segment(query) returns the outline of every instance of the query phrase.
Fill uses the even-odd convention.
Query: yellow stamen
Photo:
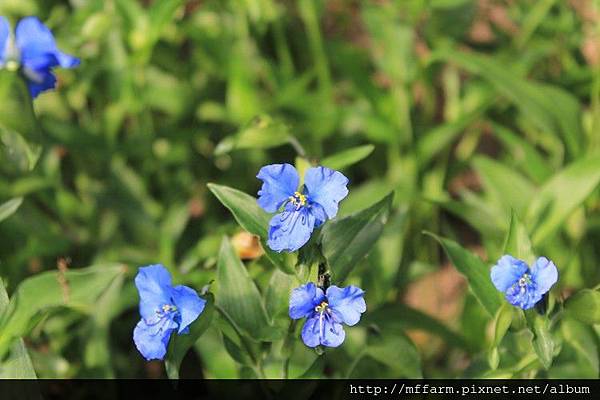
[[[307,199],[306,195],[303,194],[297,191],[296,191],[293,196],[290,196],[289,199],[292,204],[298,208],[302,207],[302,206],[306,205]]]
[[[328,303],[324,301],[319,304],[319,305],[315,307],[315,311],[319,313],[322,313],[327,310],[328,306]]]
[[[166,304],[162,306],[162,311],[165,313],[167,313],[171,311],[175,311],[177,310],[176,306],[168,304]]]

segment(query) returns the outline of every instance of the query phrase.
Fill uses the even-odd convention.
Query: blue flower
[[[162,360],[166,353],[171,334],[175,331],[179,334],[188,333],[190,324],[203,312],[206,302],[193,289],[182,285],[173,287],[171,283],[171,277],[163,265],[151,265],[140,268],[135,280],[140,297],[139,310],[142,317],[134,329],[133,336],[136,347],[147,360],[157,359]]]
[[[558,277],[558,272],[556,267],[553,262],[544,257],[538,258],[531,268],[523,261],[515,258],[509,255],[504,255],[491,270],[491,279],[496,288],[505,294],[506,300],[511,304],[526,310],[535,306],[557,281]]]
[[[342,323],[352,326],[358,323],[362,313],[366,311],[366,304],[363,297],[364,291],[357,287],[353,286],[342,288],[333,285],[328,288],[326,293],[312,282],[293,289],[290,297],[289,314],[292,319],[307,318],[302,330],[302,340],[308,347],[315,347],[319,345],[330,347],[336,347],[342,344],[345,338],[345,334]]]
[[[338,210],[338,203],[347,196],[348,192],[347,186],[348,180],[342,173],[323,167],[317,167],[309,168],[305,174],[304,185],[299,189],[300,178],[295,168],[289,164],[275,164],[262,167],[257,176],[263,183],[259,193],[258,204],[266,211],[272,213],[282,210],[270,220],[268,245],[271,249],[278,252],[285,251],[291,252],[299,249],[309,240],[314,228],[319,227],[327,220],[335,217]]]
[[[59,66],[65,68],[72,68],[79,65],[79,60],[58,50],[55,40],[50,30],[36,17],[27,17],[21,20],[16,27],[14,44],[10,39],[10,27],[8,21],[5,17],[0,17],[0,67],[12,61],[20,63],[23,73],[27,80],[29,91],[33,98],[37,97],[41,92],[56,87],[56,78],[52,72],[52,68]]]

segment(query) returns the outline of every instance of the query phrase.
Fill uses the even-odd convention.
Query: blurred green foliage
[[[290,377],[599,377],[598,344],[600,229],[600,3],[596,0],[387,0],[375,1],[331,0],[2,0],[0,13],[13,20],[36,14],[55,32],[60,48],[83,59],[79,69],[59,71],[59,88],[35,100],[35,124],[20,81],[5,70],[0,75],[0,273],[11,299],[48,296],[42,309],[34,301],[9,303],[0,286],[0,354],[8,353],[0,377],[9,364],[40,377],[164,377],[162,364],[144,362],[130,336],[139,317],[133,277],[138,266],[163,262],[176,280],[199,289],[213,282],[217,312],[193,332],[202,337],[195,343],[180,343],[167,368],[185,377],[281,377],[282,369]],[[270,252],[242,264],[230,239],[243,229],[265,238],[267,218],[245,193],[255,194],[260,184],[254,176],[263,164],[295,161],[300,166],[319,162],[341,170],[350,178],[350,196],[342,202],[339,217],[323,230],[323,236],[346,243],[354,258],[340,257],[340,243],[323,248],[342,278],[365,289],[368,309],[359,325],[348,329],[345,345],[322,355],[304,347],[286,316],[289,290],[304,273],[305,253],[296,261]],[[525,257],[545,255],[559,267],[560,280],[551,297],[548,317],[521,313],[506,305],[487,279],[489,267],[508,249]],[[225,318],[240,319],[258,313],[236,332]],[[450,311],[424,300],[439,291]],[[357,225],[352,215],[377,223],[377,230]],[[248,303],[242,304],[227,288],[240,286]],[[446,265],[448,259],[467,279],[471,290],[465,290],[462,278]],[[587,287],[565,303],[565,318],[556,323],[566,296]],[[33,278],[42,292],[27,294]]]

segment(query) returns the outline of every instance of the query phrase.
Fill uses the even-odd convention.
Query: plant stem
[[[358,364],[363,357],[364,357],[366,353],[366,350],[367,349],[363,348],[356,357],[353,361],[348,370],[345,378],[348,379],[352,376],[351,375]]]
[[[293,339],[294,333],[296,329],[297,324],[297,320],[291,320],[289,325],[288,332],[283,345],[284,349],[289,348],[289,353],[284,360],[283,367],[283,378],[288,380],[289,376],[289,366],[291,358],[293,354],[295,341]]]

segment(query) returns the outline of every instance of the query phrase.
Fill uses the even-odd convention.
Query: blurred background
[[[600,2],[596,0],[213,0],[1,0],[0,13],[14,19],[35,14],[54,31],[61,49],[82,59],[80,68],[58,71],[58,90],[42,94],[33,104],[42,129],[40,158],[33,171],[3,160],[0,200],[25,197],[18,211],[0,224],[0,273],[10,294],[24,278],[43,271],[115,263],[127,266],[127,276],[113,285],[92,310],[59,309],[38,320],[25,342],[39,377],[164,377],[162,363],[146,363],[133,346],[131,333],[139,317],[133,277],[138,266],[159,262],[168,266],[178,279],[199,289],[213,280],[221,237],[228,234],[262,292],[271,278],[273,266],[261,257],[260,245],[241,230],[227,210],[210,193],[205,185],[213,181],[255,195],[260,185],[255,175],[263,164],[292,162],[300,155],[314,161],[357,147],[357,162],[343,171],[351,180],[349,197],[342,203],[340,216],[362,209],[395,190],[394,209],[376,247],[352,274],[351,280],[366,290],[368,309],[359,327],[349,329],[345,346],[325,355],[322,377],[435,377],[486,376],[490,320],[435,241],[421,232],[427,230],[450,237],[481,256],[491,266],[500,255],[512,209],[528,224],[537,253],[552,258],[561,272],[561,294],[599,283],[600,197],[595,189],[600,179],[598,162],[555,177],[569,165],[600,149]],[[598,377],[598,329],[573,323],[563,330],[556,360],[544,377]],[[227,378],[247,375],[214,323],[185,358],[181,376]],[[360,336],[370,329],[392,338],[361,356]],[[509,371],[521,357],[507,346],[499,366]],[[513,373],[529,376],[526,362]],[[553,208],[539,198],[556,200]],[[277,377],[276,365],[265,373]]]

